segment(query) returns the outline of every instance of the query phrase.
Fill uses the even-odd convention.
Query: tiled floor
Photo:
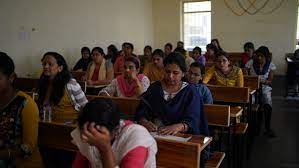
[[[273,83],[273,102],[272,125],[273,129],[278,137],[274,139],[269,139],[262,135],[261,131],[261,135],[255,138],[255,142],[252,147],[252,151],[251,156],[249,160],[244,162],[244,167],[253,168],[265,167],[268,168],[299,168],[299,100],[287,100],[283,97],[285,92],[284,88],[285,88],[284,78],[278,76]]]

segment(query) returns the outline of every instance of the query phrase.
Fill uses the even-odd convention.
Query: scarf
[[[106,78],[106,61],[104,58],[100,66],[98,80],[105,80]],[[91,80],[96,66],[93,62],[88,69],[88,80]]]
[[[269,68],[271,61],[266,61],[265,65],[263,67],[262,71],[259,70],[261,69],[257,66],[253,64],[254,72],[255,70],[256,75],[265,75],[267,72]]]
[[[121,75],[116,78],[118,83],[118,88],[119,86],[120,91],[122,94],[123,95],[127,97],[131,97],[135,95],[136,93],[137,84],[138,83],[134,82],[129,85],[126,82],[124,75]],[[143,74],[139,74],[137,77],[140,82],[141,82],[144,76]]]

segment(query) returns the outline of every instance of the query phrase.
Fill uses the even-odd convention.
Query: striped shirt
[[[77,82],[76,80],[72,78],[67,84],[66,87],[69,94],[71,98],[73,104],[76,110],[79,111],[83,108],[88,101],[83,91],[82,91],[81,87]]]

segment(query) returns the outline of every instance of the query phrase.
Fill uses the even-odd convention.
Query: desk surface
[[[103,88],[109,85],[88,85],[85,87],[90,88]]]
[[[69,136],[70,134],[70,132],[74,129],[76,128],[76,124],[62,123],[64,122],[57,121],[47,122],[41,121],[40,120],[39,125],[41,128],[54,129],[57,131],[52,130],[54,131],[52,133],[63,131],[65,133],[67,133],[67,131]],[[190,140],[186,142],[179,142],[181,143],[185,143],[191,145],[197,145],[201,148],[199,149],[202,150],[212,141],[212,137],[208,137],[200,135],[189,135],[192,136]],[[176,135],[182,137],[187,135],[181,134]],[[45,134],[45,132],[43,131],[45,135],[46,135],[50,137],[52,136],[49,134]],[[163,141],[167,141],[174,142],[171,140],[166,140],[164,138]],[[158,140],[162,140],[163,139],[156,139]],[[69,138],[71,138],[70,135]],[[49,140],[51,141],[52,140],[48,139]],[[57,130],[56,129],[60,128]],[[57,135],[56,137],[58,137]],[[70,141],[69,143],[71,143]]]

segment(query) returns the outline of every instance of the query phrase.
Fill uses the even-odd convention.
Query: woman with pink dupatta
[[[73,162],[73,168],[124,168],[156,168],[156,162],[157,144],[155,140],[145,128],[128,120],[121,120],[119,111],[116,104],[112,100],[106,99],[95,99],[86,104],[79,116],[78,121],[78,127],[71,132],[72,142],[78,149],[75,160]]]
[[[116,78],[112,80],[111,84],[106,87],[99,92],[99,95],[104,96],[124,97],[137,98],[144,92],[146,91],[150,84],[150,80],[146,76],[142,74],[138,74],[140,65],[139,61],[135,58],[134,57],[130,57],[125,60],[124,68],[125,70],[122,75],[117,76]]]

